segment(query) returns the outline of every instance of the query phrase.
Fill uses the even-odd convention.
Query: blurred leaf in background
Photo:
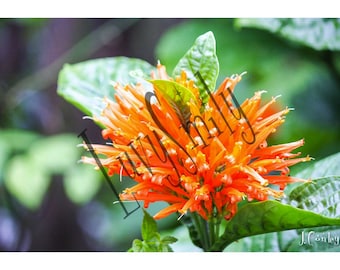
[[[246,18],[241,18],[236,20],[236,25],[240,27],[249,27],[267,30],[293,42],[295,42],[312,48],[316,50],[323,50],[340,51],[340,18],[254,18],[250,19]]]
[[[31,132],[26,132],[22,130],[2,130],[0,137],[0,144],[6,145],[7,151],[2,151],[2,160],[6,160],[3,164],[1,172],[0,179],[4,179],[4,183],[11,194],[30,210],[36,210],[40,207],[48,188],[52,175],[64,175],[66,180],[64,180],[66,192],[72,201],[82,204],[90,201],[99,189],[101,175],[88,168],[77,163],[82,151],[75,146],[79,144],[79,140],[74,134],[64,134],[47,137],[40,136]],[[73,187],[77,182],[77,188]]]

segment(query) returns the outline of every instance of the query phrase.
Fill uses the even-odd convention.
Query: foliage
[[[212,91],[215,87],[217,79],[219,72],[219,65],[218,60],[216,54],[216,45],[215,39],[213,33],[210,31],[198,37],[193,45],[180,60],[177,64],[173,71],[173,77],[179,76],[184,69],[187,73],[188,78],[194,81],[198,88],[200,92],[201,98],[204,104],[207,103],[209,97],[206,92],[206,87]],[[198,71],[204,79],[205,84],[198,78],[197,73]]]
[[[250,19],[246,18],[236,19],[236,25],[240,27],[252,27],[266,30],[276,34],[294,42],[307,46],[317,50],[340,50],[340,19],[334,18],[326,18],[322,19],[318,18],[267,18],[254,18]]]
[[[157,224],[155,220],[146,212],[143,208],[144,216],[141,229],[142,239],[144,240],[134,239],[132,246],[128,251],[133,252],[169,252],[173,251],[170,245],[178,240],[174,237],[170,236],[162,236],[158,233],[157,228]]]
[[[104,107],[103,98],[108,97],[113,98],[114,94],[113,83],[118,82],[124,84],[137,82],[138,78],[148,77],[153,69],[153,67],[148,63],[142,60],[123,57],[117,57],[115,58],[110,58],[91,60],[86,61],[82,63],[71,65],[69,64],[65,64],[58,77],[58,93],[88,115],[95,116],[99,116]]]
[[[90,201],[99,189],[100,185],[100,175],[92,168],[76,164],[82,151],[75,146],[80,143],[76,135],[72,134],[66,134],[56,135],[49,137],[43,137],[32,132],[25,132],[21,130],[2,130],[0,137],[0,145],[6,145],[0,153],[0,165],[3,169],[0,170],[0,179],[4,179],[4,184],[12,195],[22,204],[30,210],[37,210],[40,206],[44,198],[50,184],[52,175],[64,175],[64,185],[66,193],[73,202],[83,204]]]

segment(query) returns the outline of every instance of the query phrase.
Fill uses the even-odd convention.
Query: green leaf
[[[152,238],[157,231],[157,224],[156,222],[151,215],[149,215],[147,211],[144,209],[143,208],[144,214],[142,225],[142,227],[141,231],[143,240],[147,240]]]
[[[312,179],[319,178],[327,176],[335,176],[340,175],[340,153],[336,153],[323,159],[319,161],[313,161],[311,165],[297,174],[296,176],[299,177],[307,179]]]
[[[336,18],[331,19],[325,18],[288,18],[290,19],[282,18],[241,18],[236,20],[236,24],[240,27],[251,27],[268,30],[269,31],[277,34],[287,39],[312,48],[316,50],[340,50],[340,19]]]
[[[160,248],[159,246],[160,251],[165,252],[173,252],[173,250],[170,246],[170,244],[172,244],[176,242],[177,242],[178,239],[172,236],[165,236],[161,238],[160,243]]]
[[[137,239],[133,240],[133,242],[132,247],[127,251],[132,252],[142,252],[143,250],[143,242],[141,240]]]
[[[334,225],[340,226],[340,219],[329,218],[315,213],[293,207],[289,205],[285,205],[276,201],[266,201],[264,202],[260,202],[250,203],[240,208],[236,214],[227,224],[224,233],[212,248],[211,251],[218,251],[223,250],[226,246],[235,241],[244,237],[260,234],[294,229],[325,226]]]
[[[80,150],[76,147],[79,142],[79,138],[74,134],[59,134],[61,135],[56,135],[39,140],[38,140],[31,144],[28,154],[35,162],[45,169],[51,173],[60,174],[64,173],[69,168],[76,166],[77,162],[80,157]]]
[[[161,240],[162,243],[165,244],[171,244],[176,242],[177,240],[178,239],[172,236],[164,236]]]
[[[48,187],[50,182],[50,178],[45,168],[26,155],[18,155],[11,159],[8,163],[6,167],[5,174],[5,184],[11,194],[21,203],[28,208],[32,210],[36,210],[40,205],[43,199]]]
[[[332,176],[328,177],[315,179],[311,182],[300,185],[293,189],[282,201],[284,203],[289,204],[298,208],[309,210],[323,215],[329,217],[340,217],[340,176]]]
[[[151,80],[150,82],[162,93],[167,101],[168,101],[175,111],[181,122],[184,128],[187,126],[187,123],[190,119],[190,109],[187,103],[190,101],[193,101],[197,103],[196,97],[194,95],[190,90],[175,82],[162,80]]]
[[[84,204],[88,202],[92,199],[99,189],[101,185],[101,181],[100,176],[102,175],[91,166],[87,166],[83,164],[79,164],[73,166],[65,172],[64,177],[64,186],[67,196],[75,203],[80,204]]]
[[[1,130],[0,135],[0,141],[4,142],[11,151],[18,152],[25,152],[30,145],[35,141],[40,138],[41,138],[41,136],[33,132],[24,130],[14,129],[4,129],[6,130]]]
[[[155,68],[145,61],[138,59],[123,57],[115,57],[113,58],[108,58],[92,60],[87,61],[71,65],[67,63],[60,72],[58,79],[58,94],[60,95],[69,102],[74,105],[87,115],[94,116],[99,116],[105,105],[103,101],[104,96],[114,100],[114,89],[111,82],[118,82],[123,85],[137,82],[141,77],[149,77],[150,74]]]
[[[309,166],[303,170],[297,173],[295,176],[304,179],[315,179],[324,177],[329,176],[333,176],[340,175],[340,153],[338,153],[327,157],[318,161],[311,161]],[[292,190],[298,186],[302,185],[304,183],[299,182],[288,185],[285,190],[285,194],[289,194]]]
[[[230,244],[224,251],[229,251],[240,252],[244,251],[251,252],[265,252],[263,251],[272,252],[288,251],[289,247],[294,243],[299,244],[300,240],[297,230],[289,230],[286,231],[271,233],[262,234],[244,238]]]
[[[216,45],[215,38],[213,32],[210,31],[198,37],[194,43],[194,44],[180,60],[176,66],[173,72],[173,76],[180,76],[182,70],[186,71],[188,78],[193,80],[199,89],[201,98],[204,104],[208,102],[209,97],[206,91],[206,85],[210,91],[214,91],[219,72],[219,65],[218,60],[216,54]],[[195,73],[199,72],[203,78],[204,82],[199,79]]]
[[[39,135],[33,132],[23,130],[9,129],[3,129],[0,133],[0,185],[4,177],[4,173],[5,167],[12,155],[18,154],[25,153],[30,145],[40,137]]]
[[[234,243],[225,250],[230,251],[258,251],[340,251],[340,246],[326,243],[316,243],[315,241],[313,246],[299,244],[301,243],[301,233],[315,232],[315,234],[326,235],[340,235],[340,227],[325,226],[318,228],[303,228],[299,230],[294,230],[271,233],[249,237],[239,240],[237,244]],[[313,180],[311,183],[305,183],[294,188],[282,201],[282,203],[289,204],[300,209],[311,211],[332,218],[340,218],[340,177],[332,176]],[[326,160],[335,160],[335,155],[318,162],[320,164]]]
[[[162,237],[157,231],[157,224],[151,215],[149,215],[147,211],[143,209],[144,214],[141,231],[142,235],[143,241],[137,239],[133,241],[132,247],[127,251],[136,252],[172,252],[172,248],[168,245],[178,240],[171,236],[166,236]]]

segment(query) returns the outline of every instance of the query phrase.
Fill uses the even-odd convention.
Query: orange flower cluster
[[[123,200],[143,200],[145,208],[152,202],[164,201],[170,204],[153,217],[157,219],[165,217],[174,212],[184,213],[188,211],[196,212],[206,219],[218,216],[229,219],[236,213],[238,203],[244,199],[264,201],[270,198],[280,198],[283,194],[283,190],[288,183],[304,180],[289,176],[289,167],[300,162],[309,161],[311,157],[297,158],[300,153],[294,154],[290,152],[304,144],[303,140],[279,145],[268,146],[266,140],[282,124],[289,109],[276,112],[273,108],[276,98],[265,104],[261,104],[261,96],[263,92],[259,92],[239,105],[233,93],[235,87],[242,77],[238,75],[226,78],[217,90],[213,92],[206,90],[210,100],[204,105],[194,81],[188,80],[184,70],[179,78],[173,79],[168,76],[164,66],[157,64],[157,74],[152,74],[152,91],[148,91],[143,84],[121,86],[118,82],[115,86],[115,102],[106,98],[107,105],[100,118],[94,119],[106,127],[102,132],[104,139],[110,139],[113,144],[92,146],[96,153],[106,155],[101,161],[103,166],[108,168],[109,175],[118,174],[129,176],[137,182],[135,186],[126,189],[119,197]],[[185,102],[171,98],[161,89],[163,81],[171,82],[174,87],[184,87],[191,98]],[[93,158],[83,157],[83,162],[97,165]],[[274,184],[280,188],[273,188]]]

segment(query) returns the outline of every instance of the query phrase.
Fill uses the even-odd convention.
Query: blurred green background
[[[170,74],[178,61],[191,46],[198,36],[208,31],[213,31],[217,45],[217,54],[220,64],[220,75],[218,84],[227,76],[237,73],[248,72],[237,86],[236,95],[240,101],[252,96],[255,91],[266,90],[265,98],[281,95],[278,104],[295,108],[288,116],[284,124],[272,138],[270,143],[284,143],[305,138],[305,144],[300,150],[304,156],[308,154],[317,160],[340,151],[340,19],[201,19],[169,18],[155,19],[0,19],[0,251],[125,251],[130,247],[133,239],[140,237],[140,228],[143,214],[141,209],[124,219],[125,214],[118,204],[113,204],[117,199],[99,174],[90,166],[77,163],[84,151],[77,146],[82,140],[76,136],[86,128],[89,139],[95,143],[103,143],[99,129],[91,120],[82,120],[83,114],[56,94],[58,73],[65,63],[76,63],[95,58],[122,56],[140,58],[154,65],[160,60]],[[177,216],[173,215],[157,223],[161,230],[171,232],[178,227]],[[116,176],[113,180],[119,191],[133,183],[127,179],[121,184]],[[180,243],[173,250],[184,251],[197,250],[192,246]],[[157,204],[150,207],[149,212],[153,215],[163,204]],[[309,165],[302,164],[292,168],[293,174]],[[133,209],[137,205],[127,204],[128,209]]]

